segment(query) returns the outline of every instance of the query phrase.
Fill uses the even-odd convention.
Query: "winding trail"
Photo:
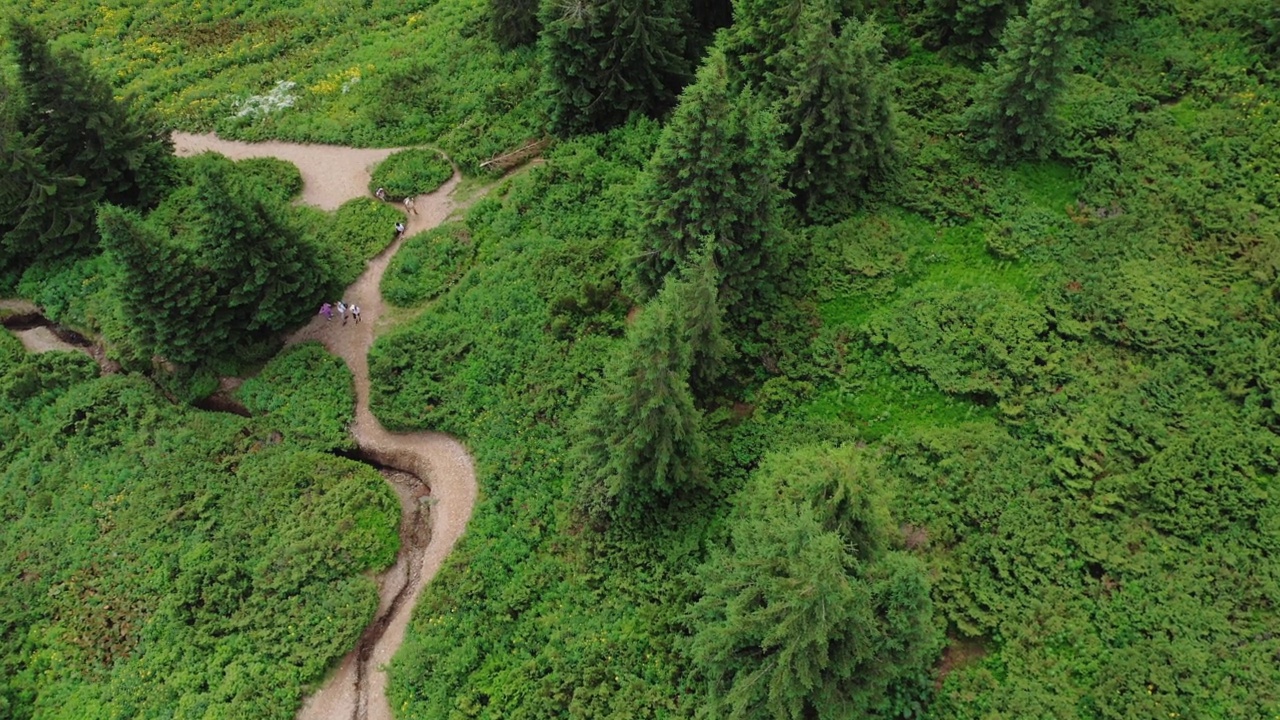
[[[385,430],[369,409],[370,387],[367,356],[386,308],[379,292],[381,277],[404,240],[400,238],[369,262],[365,272],[344,293],[343,301],[361,306],[363,322],[326,320],[318,316],[287,339],[287,344],[316,340],[345,361],[355,377],[356,415],[351,430],[364,457],[416,477],[429,486],[429,498],[414,477],[387,477],[402,504],[402,551],[394,566],[379,578],[380,605],[373,623],[323,687],[307,700],[298,714],[299,720],[389,720],[393,717],[386,694],[387,678],[384,668],[401,645],[416,600],[465,530],[478,494],[473,461],[463,445],[450,436],[434,432],[394,433]],[[173,134],[177,154],[186,156],[212,150],[234,159],[269,156],[287,160],[298,166],[303,178],[302,202],[332,211],[348,199],[367,194],[370,167],[398,149],[364,149],[276,142],[248,143],[221,140],[214,135]],[[461,178],[456,174],[437,191],[414,199],[417,213],[407,216],[405,238],[440,224],[454,208],[451,195]]]

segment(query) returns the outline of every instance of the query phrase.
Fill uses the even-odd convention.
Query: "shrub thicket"
[[[436,151],[425,149],[405,149],[390,155],[373,169],[369,186],[369,194],[374,194],[378,188],[382,188],[390,201],[399,201],[407,197],[429,193],[437,189],[453,175],[453,165]]]

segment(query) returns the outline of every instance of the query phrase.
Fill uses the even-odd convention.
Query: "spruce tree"
[[[786,182],[800,210],[813,219],[822,219],[852,209],[852,203],[865,196],[890,173],[894,152],[894,134],[882,53],[883,31],[873,22],[848,21],[841,29],[833,3],[810,3],[801,14],[793,38],[779,53],[767,92],[778,100],[778,115],[784,129],[784,143],[792,159]]]
[[[157,203],[173,179],[172,141],[153,121],[114,99],[110,85],[93,73],[87,64],[74,52],[53,52],[46,40],[30,23],[14,19],[8,28],[17,63],[18,75],[24,107],[18,118],[19,130],[37,139],[46,167],[55,174],[80,177],[85,183],[81,191],[93,201],[101,200],[126,207],[148,208]]]
[[[963,58],[974,59],[984,57],[995,44],[1010,18],[1015,17],[1025,5],[1026,0],[925,0],[925,21],[932,29],[932,45],[949,47]]]
[[[93,208],[77,191],[82,179],[56,175],[45,167],[38,145],[17,127],[18,103],[10,87],[0,77],[0,268],[7,272],[17,272],[41,254],[57,254],[74,247],[74,239],[80,237],[86,218],[92,218]]]
[[[894,532],[877,479],[878,466],[868,454],[853,448],[808,447],[766,459],[738,498],[731,523],[731,548],[714,554],[700,571],[704,594],[688,615],[694,632],[690,645],[692,657],[709,681],[707,717],[801,720],[874,716],[896,689],[924,673],[937,646],[925,569],[915,558],[893,548]]]
[[[538,17],[539,9],[538,0],[490,0],[491,28],[495,42],[507,50],[533,43],[537,39],[540,28]]]
[[[655,293],[669,272],[684,262],[710,238],[715,244],[714,260],[722,272],[720,302],[738,322],[764,313],[776,290],[776,277],[785,247],[784,234],[779,221],[779,204],[788,197],[778,185],[788,161],[778,142],[780,129],[774,114],[749,89],[740,93],[731,91],[724,54],[713,49],[695,82],[687,88],[647,167],[638,193],[640,260],[636,272],[643,288]]]
[[[591,514],[638,519],[647,509],[679,492],[700,486],[704,479],[701,416],[695,407],[688,383],[692,355],[683,320],[676,311],[670,295],[666,293],[644,309],[629,332],[625,348],[609,365],[601,389],[584,405],[576,451]]]
[[[1072,65],[1071,55],[1075,39],[1088,22],[1078,0],[1033,0],[1025,16],[1011,19],[1002,37],[1004,49],[994,66],[988,66],[980,83],[975,89],[975,102],[969,113],[969,122],[972,132],[979,136],[982,149],[990,155],[1007,160],[1025,156],[1045,156],[1054,132],[1054,107],[1067,81]]]
[[[680,272],[678,277],[667,280],[668,286],[665,290],[683,327],[690,349],[691,362],[689,376],[689,384],[695,398],[705,403],[712,397],[716,383],[725,372],[726,360],[732,355],[734,348],[725,336],[722,308],[719,301],[720,274],[714,260],[715,244],[708,242]]]
[[[688,45],[685,33],[689,23],[687,0],[549,0],[542,8],[542,49],[546,91],[551,101],[552,131],[563,135],[603,130],[623,122],[634,113],[657,116],[671,107],[688,74]]]

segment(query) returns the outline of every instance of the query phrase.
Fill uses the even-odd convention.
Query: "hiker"
[[[398,238],[403,235],[404,231],[405,231],[405,227],[404,223],[399,222],[395,224],[396,233],[396,237]]]
[[[325,316],[328,321],[332,321],[332,315],[333,309],[330,303],[326,302],[321,305],[320,309],[319,314]]]
[[[406,196],[403,201],[404,206],[407,213],[411,212],[415,215],[418,215],[414,206],[414,199],[410,196]]]
[[[361,311],[358,305],[353,304],[349,307],[352,316],[358,325],[361,321]]]
[[[380,187],[375,191],[375,196],[381,201],[386,201],[386,193],[384,187]]]
[[[346,315],[347,306],[340,300],[337,304],[336,308],[339,315],[342,321],[342,324],[345,325],[347,320]]]

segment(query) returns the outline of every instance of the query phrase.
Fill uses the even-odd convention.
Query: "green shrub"
[[[457,223],[439,227],[408,239],[394,257],[382,281],[382,294],[387,301],[400,306],[409,306],[437,297],[458,281],[470,265],[475,254],[470,235],[464,224]]]
[[[262,188],[266,193],[275,197],[283,203],[295,198],[301,193],[303,186],[302,176],[298,168],[291,162],[274,158],[262,157],[236,161],[235,168],[247,182],[253,182]]]
[[[325,451],[353,448],[355,443],[347,428],[354,415],[355,399],[351,373],[342,360],[328,353],[319,343],[309,342],[291,348],[272,359],[260,373],[243,384],[236,395],[253,414],[265,416],[265,425],[281,433],[284,439],[310,449]]]
[[[315,232],[314,237],[319,246],[319,251],[330,267],[329,273],[338,289],[347,287],[364,271],[366,262],[384,250],[396,237],[395,225],[403,220],[403,215],[392,206],[367,197],[359,197],[346,202],[332,215],[311,214],[309,223]]]
[[[369,188],[371,195],[378,188],[383,188],[389,200],[399,201],[406,197],[420,195],[434,191],[452,176],[453,168],[449,161],[433,149],[406,149],[392,154],[378,164],[371,174]]]

